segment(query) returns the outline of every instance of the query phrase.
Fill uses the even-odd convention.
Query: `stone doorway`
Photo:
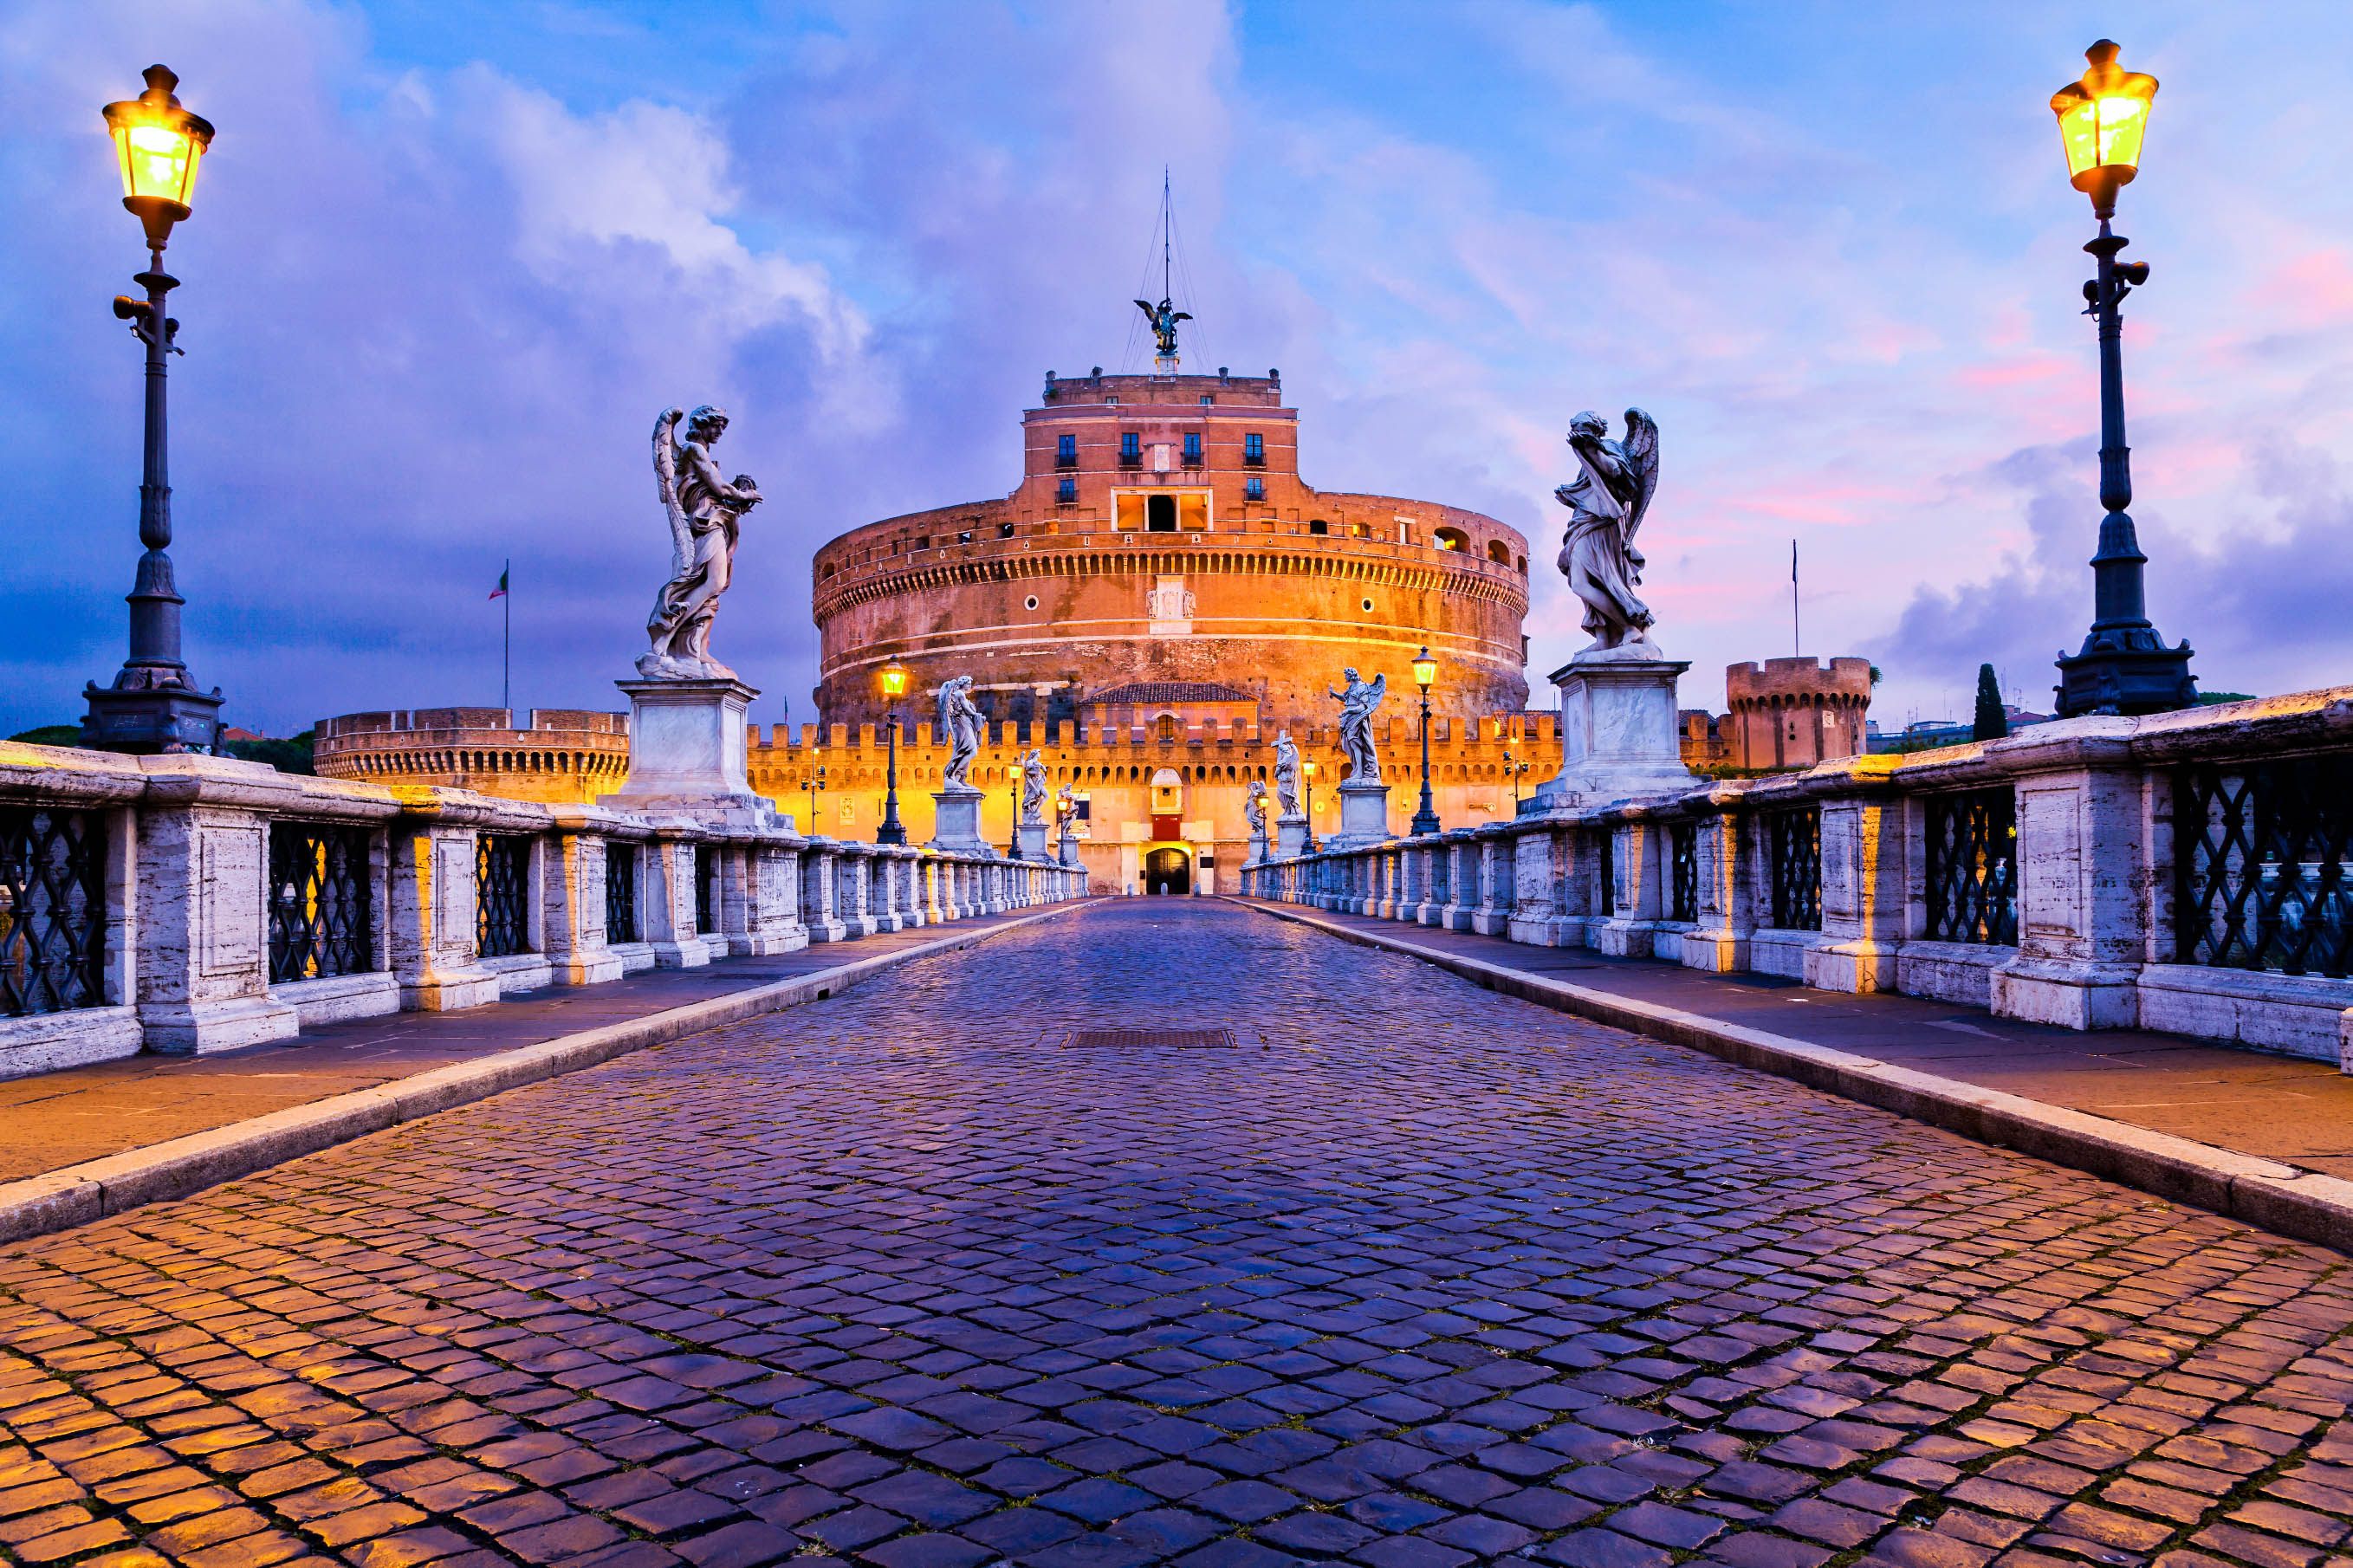
[[[1146,855],[1144,879],[1146,895],[1181,895],[1190,893],[1190,849],[1178,847],[1155,849]]]
[[[1147,531],[1175,532],[1178,528],[1177,503],[1174,495],[1156,494],[1147,497]]]

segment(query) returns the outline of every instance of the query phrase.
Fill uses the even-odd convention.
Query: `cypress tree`
[[[1972,739],[1979,742],[2003,738],[2008,734],[2008,724],[1994,669],[1990,663],[1981,664],[1978,680]]]

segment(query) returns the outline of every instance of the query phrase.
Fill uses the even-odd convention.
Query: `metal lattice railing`
[[[2006,787],[1929,796],[1926,800],[1926,940],[2013,947],[2018,942],[2015,797],[2011,788]]]
[[[531,840],[524,837],[482,834],[477,839],[478,954],[485,959],[525,953],[529,949],[527,884]]]
[[[1774,929],[1820,931],[1821,921],[1820,891],[1820,812],[1816,807],[1767,813],[1765,820]]]
[[[1606,826],[1593,830],[1597,844],[1596,868],[1599,877],[1594,914],[1606,918],[1615,915],[1616,887],[1614,856],[1615,830]]]
[[[2178,769],[2173,779],[2178,962],[2344,978],[2353,957],[2353,754],[2337,753],[2249,764],[2197,764]]]
[[[269,825],[269,981],[281,984],[372,972],[376,968],[371,928],[370,832],[366,827],[278,821]]]
[[[1698,918],[1698,824],[1691,822],[1680,822],[1670,825],[1669,835],[1672,903],[1670,918],[1677,921],[1695,922]]]
[[[609,945],[639,941],[637,902],[637,846],[607,840],[605,847],[605,919],[606,939]]]
[[[104,1005],[106,847],[100,814],[23,807],[0,807],[0,1016],[17,1016]]]
[[[699,935],[714,932],[717,926],[716,915],[720,900],[718,885],[719,856],[713,846],[698,844],[695,847],[696,931]]]

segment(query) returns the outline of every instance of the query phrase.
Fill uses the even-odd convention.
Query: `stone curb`
[[[174,1199],[356,1138],[710,1029],[829,996],[908,961],[974,945],[1033,922],[1063,915],[1093,900],[1082,898],[982,931],[945,935],[939,940],[405,1078],[0,1185],[0,1245],[53,1233],[147,1204]]]
[[[1349,942],[1419,959],[1494,991],[1785,1078],[1991,1144],[2009,1148],[2160,1196],[2248,1222],[2281,1235],[2353,1253],[2353,1184],[2340,1179],[1793,1038],[1512,969],[1387,935],[1331,924],[1294,907],[1236,899],[1229,901]]]

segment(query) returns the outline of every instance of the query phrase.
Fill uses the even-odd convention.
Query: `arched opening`
[[[1512,560],[1512,553],[1504,541],[1498,540],[1488,542],[1487,551],[1489,559],[1496,563],[1509,565]]]
[[[1328,535],[1329,526],[1325,519],[1312,519],[1307,525],[1307,531],[1310,535],[1322,536]]]
[[[1190,892],[1190,851],[1181,847],[1155,848],[1147,853],[1145,867],[1145,890],[1147,895],[1183,895]]]
[[[1177,504],[1174,495],[1155,494],[1147,497],[1147,531],[1174,532],[1177,531]]]
[[[1434,542],[1437,547],[1442,550],[1460,552],[1467,551],[1470,543],[1468,535],[1461,529],[1451,527],[1441,527],[1435,531]]]
[[[1161,714],[1155,721],[1158,738],[1162,742],[1173,742],[1177,737],[1177,721],[1173,714]]]

